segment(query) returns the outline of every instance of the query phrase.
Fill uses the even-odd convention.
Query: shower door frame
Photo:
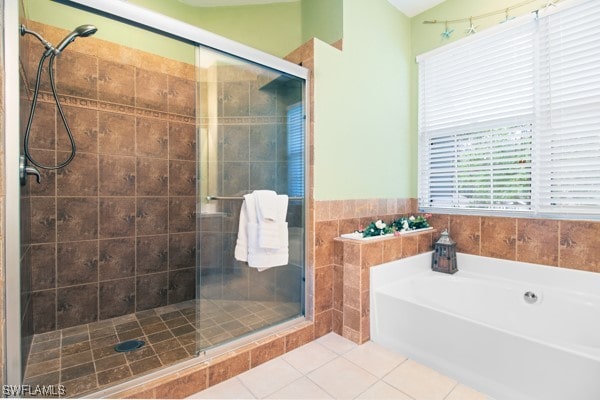
[[[20,385],[22,381],[21,336],[21,314],[20,273],[21,245],[20,241],[21,229],[19,162],[19,157],[21,146],[20,140],[19,111],[19,63],[12,60],[19,60],[19,1],[4,0],[4,69],[5,73],[4,80],[5,89],[4,96],[4,147],[5,199],[5,249],[4,305],[5,309],[5,364],[6,384],[13,385]],[[11,26],[15,29],[5,29]]]
[[[7,235],[5,235],[5,281],[6,339],[6,384],[18,385],[22,383],[20,289],[20,258],[21,254],[20,231],[20,190],[18,161],[21,145],[19,137],[19,72],[18,63],[13,60],[19,60],[19,2],[12,0],[5,0],[0,5],[4,5],[4,27],[15,27],[4,30],[5,98],[5,188],[6,194],[5,209],[11,211],[5,213],[5,223]],[[310,185],[309,178],[309,156],[310,140],[307,123],[310,119],[310,71],[306,68],[178,20],[123,1],[107,0],[54,0],[61,4],[109,16],[114,19],[133,23],[150,30],[160,32],[184,41],[212,48],[302,79],[304,80],[304,95],[305,173],[304,216],[304,261],[302,277],[306,278],[306,267],[308,260],[308,217]],[[306,288],[314,286],[303,283],[304,292],[302,300],[303,310],[306,303]]]

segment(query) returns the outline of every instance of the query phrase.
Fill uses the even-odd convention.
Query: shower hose
[[[34,165],[42,169],[55,170],[65,167],[72,161],[76,154],[76,145],[71,131],[68,124],[57,94],[54,76],[54,61],[57,54],[45,52],[40,59],[37,71],[35,87],[28,120],[24,136],[24,153],[26,158]],[[62,162],[56,165],[46,165],[34,159],[30,152],[29,145],[31,130],[38,99],[42,72],[44,63],[49,56],[50,58],[48,65],[51,90],[60,116],[65,127],[70,142],[71,152],[68,158]]]

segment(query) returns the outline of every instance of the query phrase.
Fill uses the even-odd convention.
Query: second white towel
[[[287,227],[286,218],[288,202],[288,196],[284,195],[277,195],[275,191],[260,190],[253,192],[255,202],[258,227],[258,247],[266,249],[278,249],[282,247],[287,247]]]

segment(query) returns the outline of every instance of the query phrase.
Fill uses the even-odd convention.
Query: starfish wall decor
[[[504,20],[500,21],[500,23],[505,23],[515,18],[515,16],[511,15],[509,11],[537,2],[542,2],[540,9],[557,6],[555,5],[564,0],[525,0],[511,6],[498,10],[475,16],[471,16],[467,18],[440,20],[427,20],[422,22],[425,24],[438,24],[442,23],[445,25],[445,29],[440,34],[442,40],[449,40],[454,32],[455,28],[450,28],[450,24],[468,22],[469,24],[467,29],[465,29],[465,34],[469,36],[477,33],[479,26],[474,23],[476,20],[490,17],[501,14],[504,14]]]

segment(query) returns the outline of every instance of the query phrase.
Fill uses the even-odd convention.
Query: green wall
[[[302,19],[301,1],[242,6],[210,7],[194,7],[188,6],[176,0],[128,0],[130,2],[200,27],[204,29],[244,44],[281,57],[288,54],[302,43]]]
[[[232,7],[204,7],[200,8],[188,6],[176,0],[129,0],[130,3],[161,13],[274,55],[283,57],[302,44],[302,14],[301,1],[260,5]],[[84,23],[92,23],[99,27],[96,37],[122,44],[126,46],[187,62],[194,62],[194,53],[190,45],[136,28],[127,26],[121,23],[48,0],[22,0],[27,18],[69,30]]]
[[[411,149],[409,105],[410,97],[410,20],[396,9],[386,0],[345,0],[343,4],[343,51],[339,51],[319,41],[315,44],[315,198],[319,200],[405,197],[412,196],[416,174]]]
[[[195,50],[193,46],[171,38],[160,35],[138,28],[126,25],[120,22],[58,3],[50,0],[22,0],[26,18],[70,31],[81,24],[92,24],[97,26],[98,30],[94,37],[121,44],[128,47],[193,64],[195,59]],[[86,40],[81,38],[75,40]]]
[[[302,22],[302,41],[303,43],[314,37],[331,44],[342,38],[343,34],[343,0],[301,0]]]
[[[191,7],[177,0],[127,0],[133,4],[163,14],[277,56],[283,57],[311,38],[317,37],[328,43],[332,43],[342,38],[342,8],[343,0],[299,0],[290,2],[240,6],[212,7]],[[144,31],[127,28],[122,24],[48,0],[22,0],[28,18],[70,30],[86,21],[98,25],[99,29],[97,37],[123,44],[127,46],[185,61],[189,60],[189,51],[184,44],[155,35],[149,40]]]
[[[239,42],[272,54],[282,57],[288,54],[295,49],[302,43],[301,38],[302,33],[301,22],[301,6],[299,2],[276,3],[263,5],[236,7],[217,7],[202,9],[197,24],[204,29],[222,35]]]
[[[223,36],[266,52],[282,57],[288,54],[305,42],[314,37],[328,43],[332,43],[342,38],[343,30],[343,0],[299,0],[291,2],[244,6],[212,7],[190,7],[176,0],[129,0],[130,2],[200,27]]]

